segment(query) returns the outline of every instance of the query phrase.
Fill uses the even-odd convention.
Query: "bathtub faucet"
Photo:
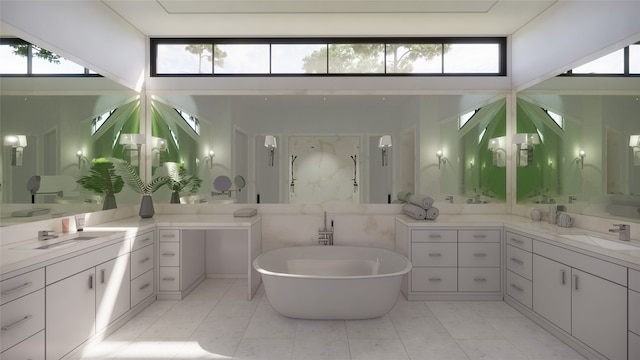
[[[331,220],[331,227],[327,229],[327,214],[325,210],[324,212],[324,227],[321,229],[319,229],[319,238],[318,243],[322,245],[333,245],[333,241],[334,227],[333,220]]]

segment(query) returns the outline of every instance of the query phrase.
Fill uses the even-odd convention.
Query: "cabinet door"
[[[619,285],[576,269],[572,269],[572,335],[611,360],[623,360],[627,358],[627,291],[625,287]]]
[[[54,283],[46,287],[46,346],[47,360],[52,360],[60,358],[81,344],[95,333],[95,267],[89,269]]]
[[[567,332],[571,334],[571,268],[565,265],[541,256],[533,254],[533,279],[532,283],[533,289],[533,310],[537,313]]]
[[[126,254],[100,265],[96,267],[96,332],[100,331],[113,321],[121,316],[130,309],[130,277],[129,254]]]

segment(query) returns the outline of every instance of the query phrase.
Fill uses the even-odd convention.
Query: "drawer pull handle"
[[[161,280],[166,281],[175,281],[175,277],[165,277]]]
[[[578,283],[579,276],[577,275],[572,275],[574,284],[574,288],[576,291],[579,290]]]
[[[139,291],[141,291],[145,289],[150,286],[150,283],[147,283],[145,284],[140,287],[139,286]]]
[[[146,242],[152,240],[150,237],[146,237],[146,238],[140,240],[140,242]]]
[[[174,234],[162,234],[161,236],[164,238],[174,238],[177,236]]]
[[[165,256],[175,256],[176,254],[172,252],[166,252],[161,255]]]
[[[488,236],[485,234],[474,234],[473,237],[476,238],[480,239],[485,238]]]
[[[442,279],[437,277],[434,277],[427,279],[431,282],[438,282],[442,281]]]
[[[520,287],[514,284],[511,284],[510,286],[518,291],[523,292],[524,290]]]
[[[31,286],[32,284],[32,282],[27,282],[22,285],[18,286],[14,288],[2,291],[2,294],[5,295],[9,295],[16,292],[20,291]]]
[[[429,253],[428,256],[433,257],[438,257],[443,255],[440,253]]]
[[[562,269],[561,272],[561,284],[564,285],[566,284],[566,270]]]
[[[11,324],[4,326],[2,326],[1,330],[6,331],[11,330],[11,329],[20,325],[32,318],[32,315],[28,315],[23,318]]]
[[[440,238],[443,236],[440,234],[429,234],[428,237],[431,238]]]
[[[510,241],[520,244],[524,244],[524,241],[519,239],[514,238],[510,238]]]
[[[89,278],[89,289],[93,289],[94,287],[94,275],[90,275]]]
[[[101,283],[104,284],[105,282],[105,269],[101,269]]]
[[[523,261],[517,258],[512,257],[511,259],[510,257],[510,260],[518,264],[523,265],[524,263]]]
[[[140,259],[139,263],[143,263],[152,259],[149,257],[146,258],[141,260]]]
[[[474,281],[477,282],[483,282],[487,281],[487,279],[482,277],[481,277],[474,278]]]
[[[484,257],[488,255],[485,253],[474,253],[474,257]]]

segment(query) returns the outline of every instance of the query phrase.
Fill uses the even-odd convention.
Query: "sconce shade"
[[[124,134],[124,133],[120,135],[120,137],[119,143],[122,145],[140,145],[145,144],[145,135],[143,134]]]
[[[15,148],[20,147],[25,147],[27,146],[27,142],[26,135],[9,135],[4,137],[4,145],[7,146],[11,146]]]
[[[152,145],[153,149],[157,149],[158,150],[163,151],[167,149],[167,143],[165,139],[163,138],[156,137],[152,137]]]
[[[629,144],[630,147],[640,147],[640,135],[636,135],[630,135],[630,139]]]
[[[503,137],[498,137],[490,139],[488,145],[488,149],[492,150],[493,151],[500,149],[505,149],[506,143],[506,136],[501,136]]]
[[[540,139],[538,135],[539,134],[531,133],[518,133],[513,136],[513,138],[512,143],[516,145],[536,145],[540,143]]]
[[[387,148],[392,146],[392,139],[390,135],[384,135],[380,137],[378,147],[381,148]]]
[[[277,141],[275,136],[270,135],[266,135],[265,138],[264,146],[268,148],[277,148]]]

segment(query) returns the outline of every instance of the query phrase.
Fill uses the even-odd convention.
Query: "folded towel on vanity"
[[[433,205],[434,199],[431,197],[427,195],[421,194],[414,194],[409,197],[409,198],[408,202],[421,207],[425,209],[429,209]]]
[[[426,218],[427,212],[426,210],[418,206],[411,204],[406,204],[404,205],[403,206],[403,212],[407,215],[417,220],[423,220]]]
[[[436,220],[439,215],[439,209],[435,207],[431,207],[428,209],[426,209],[426,215],[425,219],[428,220]]]
[[[397,199],[404,202],[409,202],[409,198],[413,193],[409,191],[399,191],[397,195]]]

